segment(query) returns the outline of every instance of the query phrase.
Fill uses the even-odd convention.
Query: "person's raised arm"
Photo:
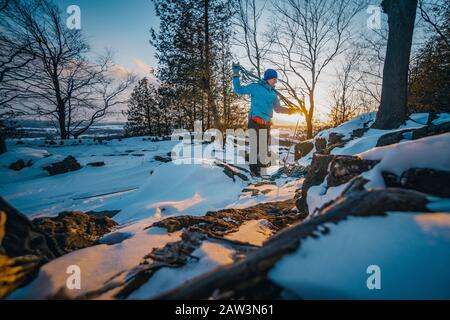
[[[233,72],[233,88],[235,93],[239,95],[249,95],[251,94],[251,90],[252,84],[243,86],[242,84],[241,86],[240,75],[240,68],[238,64],[233,64],[232,68]]]
[[[241,85],[240,78],[239,76],[234,76],[233,79],[233,88],[235,93],[239,95],[250,95],[251,93],[252,84],[246,85]]]

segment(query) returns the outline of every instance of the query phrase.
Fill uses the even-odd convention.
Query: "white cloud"
[[[154,68],[147,64],[145,62],[138,58],[134,58],[133,61],[133,63],[136,68],[137,73],[147,76],[149,76],[154,70]]]

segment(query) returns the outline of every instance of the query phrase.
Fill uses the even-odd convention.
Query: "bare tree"
[[[256,0],[238,0],[237,2],[239,6],[236,16],[236,24],[238,31],[235,40],[238,46],[242,47],[245,50],[248,61],[254,67],[258,77],[262,78],[263,66],[262,68],[263,62],[270,48],[271,42],[266,40],[262,37],[263,35],[261,19],[267,4],[267,0],[261,1],[258,5]]]
[[[380,107],[373,127],[380,129],[389,129],[396,128],[407,119],[407,102],[408,74],[413,33],[414,28],[417,4],[417,0],[384,0],[382,3],[383,10],[387,13],[388,17],[389,33],[383,75],[383,81]]]
[[[433,1],[419,0],[418,4],[419,10],[421,17],[427,24],[431,26],[432,30],[437,33],[445,44],[450,48],[450,40],[448,36],[449,32],[447,31],[450,27],[449,25],[450,11],[450,3],[447,1],[435,0]]]
[[[356,115],[360,109],[360,99],[358,91],[358,83],[361,81],[358,73],[358,68],[361,58],[361,52],[355,51],[347,55],[342,63],[336,69],[336,80],[332,90],[331,91],[331,100],[332,104],[329,116],[333,126],[337,126],[349,120]]]
[[[36,57],[30,51],[31,43],[29,39],[22,41],[17,41],[15,32],[10,27],[13,22],[10,18],[11,12],[15,11],[17,7],[24,4],[17,0],[2,0],[0,3],[0,61],[0,154],[7,151],[5,139],[14,128],[11,125],[11,119],[24,113],[22,109],[18,109],[13,106],[13,102],[21,97],[19,88],[20,84],[16,81],[26,79],[22,72],[23,68],[32,61]]]
[[[307,138],[313,138],[313,121],[315,109],[315,95],[318,83],[325,68],[339,55],[343,52],[346,44],[350,38],[349,33],[353,19],[362,8],[361,2],[350,0],[337,1],[325,0],[310,1],[306,0],[287,0],[279,2],[274,0],[275,13],[276,17],[271,34],[271,38],[274,45],[270,60],[273,64],[277,65],[283,76],[281,82],[284,90],[302,112],[305,118],[307,127]],[[305,94],[308,99],[309,106],[301,105]]]
[[[134,79],[132,75],[126,74],[123,79],[115,80],[112,73],[114,66],[111,53],[107,52],[96,59],[88,58],[91,53],[89,47],[80,30],[70,30],[65,26],[65,22],[58,7],[48,0],[27,1],[27,5],[18,5],[10,14],[11,23],[7,27],[14,31],[17,43],[30,43],[28,50],[35,59],[19,70],[20,74],[12,79],[20,99],[20,105],[16,107],[30,114],[51,120],[59,132],[61,139],[65,139],[84,133],[95,122],[106,116],[112,111],[113,107],[123,100],[123,94]],[[14,0],[21,4],[21,0]]]

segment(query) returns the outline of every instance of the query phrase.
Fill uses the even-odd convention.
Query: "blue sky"
[[[100,53],[105,48],[112,48],[115,52],[115,60],[117,64],[142,75],[146,74],[149,67],[156,67],[156,61],[154,57],[154,50],[149,43],[151,27],[157,28],[159,23],[158,19],[155,15],[154,6],[151,0],[57,0],[64,12],[69,5],[79,5],[81,12],[81,27],[91,46],[94,51]]]
[[[73,5],[79,5],[81,12],[81,27],[94,52],[100,53],[106,48],[112,48],[115,52],[115,60],[118,65],[142,76],[148,75],[150,68],[158,66],[154,56],[155,52],[149,42],[151,28],[158,29],[159,21],[155,14],[154,5],[151,0],[56,0],[65,13],[68,6]],[[334,78],[334,67],[332,63],[325,71],[321,82],[316,93],[317,108],[316,116],[323,120],[328,113],[330,85]],[[275,119],[285,122],[295,123],[298,118],[294,116],[276,115]],[[367,15],[364,11],[358,19],[361,27],[365,27]],[[266,13],[264,20],[270,20],[270,13]],[[380,0],[374,0],[376,4]]]

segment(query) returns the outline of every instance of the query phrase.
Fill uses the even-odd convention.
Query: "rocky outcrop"
[[[362,127],[364,128],[359,128],[352,131],[351,137],[354,138],[361,138],[364,134],[366,132],[371,128],[368,127]]]
[[[87,164],[87,166],[96,167],[100,167],[105,166],[105,162],[103,161],[99,161],[97,162],[92,162]]]
[[[415,190],[438,197],[450,198],[450,171],[446,171],[427,168],[412,168],[402,173],[400,176],[390,172],[382,172],[386,187],[392,187],[410,189]]]
[[[398,143],[404,139],[405,139],[405,134],[410,134],[410,139],[415,140],[426,137],[445,133],[450,132],[450,122],[446,122],[438,125],[431,124],[418,129],[407,129],[394,132],[388,133],[380,137],[377,143],[377,147],[389,145],[393,144]]]
[[[89,215],[85,213],[76,211],[61,212],[57,217],[46,217],[34,219],[32,222],[34,226],[49,237],[55,240],[59,254],[63,254],[94,245],[104,235],[112,231],[117,224],[117,223],[106,216],[101,216]]]
[[[405,212],[413,211],[418,212],[429,212],[426,206],[428,202],[426,195],[412,190],[391,188],[371,190],[367,190],[363,187],[367,181],[359,177],[354,179],[347,188],[337,200],[321,208],[319,215],[305,222],[299,223],[279,233],[265,243],[263,247],[234,264],[218,268],[211,272],[202,275],[189,282],[153,298],[158,299],[173,299],[177,300],[192,299],[220,299],[225,297],[229,299],[243,299],[252,297],[243,295],[243,287],[248,292],[252,292],[251,288],[258,288],[262,283],[267,284],[269,280],[267,274],[282,257],[301,247],[302,241],[307,238],[325,237],[329,232],[329,228],[324,224],[329,223],[336,224],[350,216],[385,216],[387,211],[392,212],[398,211]],[[266,296],[265,299],[275,299],[280,297],[275,290],[271,296]]]
[[[243,168],[223,162],[215,161],[215,164],[220,167],[223,168],[223,172],[235,182],[236,181],[235,177],[238,177],[244,181],[249,181],[249,177],[244,173],[249,173],[249,171]]]
[[[341,156],[337,156],[331,161],[327,178],[327,186],[330,187],[337,186],[345,183],[364,172],[372,169],[380,161],[374,160],[366,160],[356,156]]]
[[[1,244],[3,253],[10,257],[15,257],[29,255],[34,255],[40,257],[43,262],[47,262],[58,256],[57,251],[55,251],[53,240],[33,225],[27,217],[21,213],[2,198],[0,196],[0,210],[4,215],[5,219],[4,226],[4,235]]]
[[[54,258],[57,255],[51,250],[50,240],[44,235],[34,228],[28,219],[5,201],[4,199],[0,198],[0,299],[4,298],[18,288],[30,282],[36,275],[40,265]]]
[[[324,138],[319,138],[315,139],[315,144],[316,152],[319,153],[323,152],[326,149],[327,145],[327,140]]]
[[[333,132],[332,131],[329,135],[328,142],[328,146],[334,145],[336,144],[340,144],[344,142],[343,137],[344,139],[344,135],[339,133]]]
[[[315,185],[320,185],[324,180],[328,173],[328,169],[330,162],[336,157],[332,155],[327,155],[315,153],[312,160],[304,181],[303,183],[301,195],[298,199],[296,203],[297,208],[302,212],[307,212],[306,196],[309,188]]]
[[[294,157],[295,161],[297,161],[301,158],[305,156],[314,148],[314,143],[309,140],[296,144],[295,146],[295,150]]]
[[[26,162],[22,159],[20,159],[10,165],[8,168],[15,171],[19,171],[27,167],[33,166],[32,165],[32,160],[30,160],[25,163]]]
[[[126,299],[131,293],[135,291],[148,281],[149,281],[156,271],[164,267],[168,267],[172,268],[176,267],[180,267],[186,264],[190,260],[199,259],[191,254],[201,245],[202,241],[206,239],[206,236],[202,233],[187,230],[182,233],[181,241],[172,242],[167,244],[162,248],[155,248],[147,255],[143,259],[139,266],[136,267],[134,271],[134,275],[128,279],[123,287],[116,293],[115,298]]]
[[[167,229],[170,233],[190,227],[195,227],[197,231],[207,234],[214,237],[222,237],[227,234],[237,231],[240,225],[247,221],[264,219],[269,221],[277,230],[279,230],[305,217],[304,215],[291,212],[294,205],[293,200],[281,201],[283,202],[263,203],[252,207],[241,209],[225,209],[217,211],[208,211],[205,216],[180,216],[170,217],[155,223],[149,227],[161,227]]]
[[[164,155],[156,155],[154,156],[154,160],[157,161],[165,163],[171,162],[172,160],[172,155],[170,151],[169,153],[168,153]]]
[[[379,147],[394,144],[399,142],[404,139],[405,139],[404,134],[413,131],[412,129],[406,129],[404,130],[388,133],[382,136],[378,139],[377,144],[376,146]]]
[[[235,256],[237,260],[241,258],[244,253],[256,249],[252,245],[224,238],[224,235],[237,231],[242,224],[247,221],[259,219],[266,219],[272,223],[275,232],[279,231],[289,225],[298,221],[303,217],[292,212],[293,200],[290,200],[281,202],[260,204],[251,208],[241,209],[227,209],[216,211],[210,211],[204,216],[180,216],[170,217],[155,223],[147,228],[157,227],[166,228],[169,232],[173,232],[182,230],[181,240],[169,243],[161,248],[154,248],[149,254],[145,256],[140,264],[133,269],[132,275],[125,280],[115,297],[121,299],[126,298],[150,279],[156,271],[164,267],[176,268],[186,265],[189,261],[199,259],[191,254],[201,246],[202,242],[208,239],[212,239],[216,241],[224,241],[233,246],[234,249],[240,253]],[[108,285],[106,285],[104,290],[108,290]]]
[[[38,268],[41,261],[39,257],[33,255],[21,256],[12,258],[5,255],[0,255],[0,299],[3,299],[20,287],[30,282],[35,276]]]
[[[67,156],[64,160],[59,162],[53,163],[49,166],[44,167],[43,169],[47,171],[51,176],[65,173],[75,171],[81,169],[81,166],[76,159],[72,156]]]

